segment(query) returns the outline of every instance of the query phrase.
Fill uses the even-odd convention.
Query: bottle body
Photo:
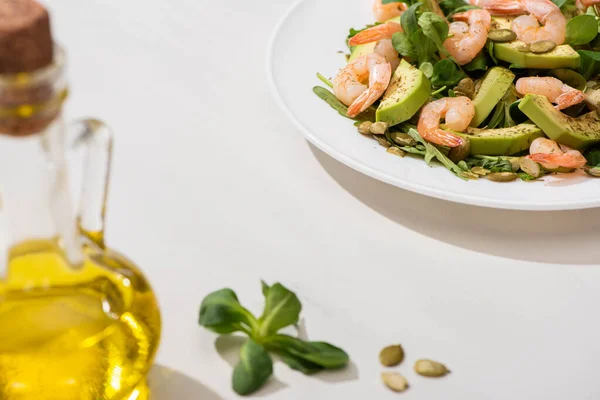
[[[0,398],[4,400],[42,399],[47,400],[114,400],[145,399],[145,379],[156,352],[160,336],[160,315],[153,291],[137,267],[117,252],[97,248],[92,242],[83,248],[84,262],[74,271],[56,240],[32,240],[16,245],[10,251],[5,280],[0,282]]]

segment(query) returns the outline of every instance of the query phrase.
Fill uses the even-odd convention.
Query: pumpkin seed
[[[476,166],[472,168],[471,171],[472,172],[476,174],[481,176],[485,176],[492,172],[491,171],[482,167]]]
[[[520,158],[518,157],[511,157],[510,156],[509,161],[511,164],[512,168],[512,172],[517,172],[520,168]]]
[[[382,146],[386,148],[388,148],[390,147],[390,143],[387,141],[385,137],[377,135],[376,135],[371,136]]]
[[[498,42],[509,42],[514,40],[517,38],[517,34],[513,31],[509,29],[493,29],[495,30],[491,30],[488,34],[488,38],[493,41]]]
[[[464,137],[461,145],[456,147],[452,148],[448,154],[448,158],[455,163],[465,159],[470,153],[470,138]]]
[[[546,53],[551,51],[556,47],[556,43],[552,41],[548,40],[542,40],[530,44],[530,50],[532,53],[539,54]]]
[[[486,174],[486,178],[492,181],[497,182],[508,182],[513,181],[518,178],[517,174],[513,172],[494,172],[496,173],[491,173],[487,175]]]
[[[418,360],[415,364],[414,369],[417,374],[428,377],[440,377],[444,376],[450,372],[446,366],[440,363],[429,360],[424,359]]]
[[[475,89],[475,82],[470,78],[464,78],[457,84],[457,88],[468,91],[474,91]]]
[[[459,175],[467,179],[476,180],[480,178],[480,175],[478,175],[469,171],[463,171],[459,173]]]
[[[591,168],[587,168],[586,167],[585,172],[591,176],[596,177],[600,177],[600,167],[595,167]]]
[[[376,122],[371,125],[369,130],[371,134],[376,135],[384,135],[388,128],[388,124],[384,122]]]
[[[369,121],[365,121],[358,125],[358,132],[363,135],[367,135],[370,134],[370,129],[373,124],[373,122]]]
[[[405,133],[397,132],[391,132],[390,135],[391,139],[396,143],[401,146],[414,147],[417,143],[415,139],[414,139],[409,135]]]
[[[382,372],[381,376],[384,383],[388,388],[395,392],[402,392],[408,389],[409,385],[407,381],[403,376],[396,372]]]
[[[540,164],[526,157],[521,157],[519,162],[521,170],[525,172],[529,175],[535,178],[539,177],[543,174],[543,170]]]
[[[382,365],[387,367],[391,367],[399,365],[404,359],[404,351],[401,345],[393,345],[383,348],[379,354],[379,358]]]
[[[465,96],[471,99],[473,98],[475,92],[476,86],[474,81],[470,78],[463,78],[454,89],[453,89],[457,97],[458,96]]]
[[[408,154],[406,152],[401,149],[397,147],[392,146],[387,149],[387,151],[388,153],[396,155],[400,157],[404,157]]]

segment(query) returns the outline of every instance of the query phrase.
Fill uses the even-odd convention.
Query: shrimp
[[[469,98],[461,96],[453,98],[443,98],[429,103],[423,107],[419,118],[417,130],[422,137],[426,140],[433,143],[450,147],[455,147],[459,146],[463,143],[463,139],[459,136],[453,133],[440,129],[440,120],[444,118],[446,128],[456,131],[464,131],[469,125],[475,114],[475,109],[473,104]]]
[[[525,77],[517,80],[516,85],[516,89],[519,94],[523,95],[531,93],[545,96],[551,102],[556,104],[555,108],[561,110],[582,102],[587,98],[586,94],[581,91],[567,85],[558,79],[553,77]]]
[[[578,151],[563,145],[560,145],[555,141],[545,138],[537,138],[532,143],[530,147],[530,154],[528,158],[539,163],[545,168],[551,170],[561,167],[568,168],[583,168],[587,163],[586,158]]]
[[[374,52],[375,53],[385,58],[390,64],[393,72],[399,66],[400,62],[400,58],[398,53],[393,46],[391,39],[382,39],[375,45]]]
[[[407,9],[407,5],[403,2],[399,2],[386,4],[382,4],[382,0],[374,0],[373,11],[376,21],[381,22],[389,21],[388,20],[399,16]]]
[[[549,0],[483,0],[485,9],[494,15],[507,15],[528,14],[519,16],[513,20],[511,28],[517,35],[518,39],[526,43],[530,43],[542,40],[549,40],[554,42],[558,45],[565,43],[566,33],[566,18],[557,6]]]
[[[364,111],[383,95],[390,82],[392,71],[390,63],[382,56],[373,53],[359,57],[355,60],[351,62],[338,73],[333,82],[334,95],[343,103],[348,106],[348,117],[354,117]],[[368,81],[368,86],[362,82]]]
[[[491,16],[489,12],[485,10],[471,10],[461,13],[455,14],[453,19],[458,22],[451,22],[449,29],[450,36],[445,40],[444,45],[445,49],[455,58],[460,65],[466,64],[473,60],[478,53],[482,50],[487,41],[487,34],[491,26]]]
[[[360,32],[351,38],[348,43],[351,46],[355,46],[379,41],[383,39],[391,39],[395,33],[403,31],[401,25],[395,22],[387,22],[387,23],[378,25],[364,30]]]

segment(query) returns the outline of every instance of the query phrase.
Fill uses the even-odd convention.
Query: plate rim
[[[506,200],[498,200],[457,193],[450,193],[421,184],[409,182],[400,178],[395,178],[384,172],[372,168],[336,149],[317,137],[301,123],[284,101],[275,81],[273,65],[273,57],[275,44],[282,28],[298,6],[308,0],[296,0],[284,13],[279,19],[268,41],[266,55],[266,71],[269,88],[279,108],[295,127],[301,131],[307,140],[329,156],[349,167],[363,174],[396,187],[426,196],[461,204],[497,209],[527,211],[557,211],[587,209],[600,207],[600,199],[575,202],[559,202],[535,204],[530,202]]]

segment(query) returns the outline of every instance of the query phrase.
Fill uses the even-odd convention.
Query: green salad
[[[566,173],[582,170],[592,177],[600,177],[600,34],[600,8],[594,4],[595,0],[542,0],[472,0],[472,5],[459,0],[432,0],[414,1],[376,0],[373,7],[376,22],[361,29],[352,28],[346,40],[349,52],[346,56],[347,63],[331,80],[317,73],[324,86],[313,87],[313,92],[342,116],[354,120],[359,133],[374,138],[393,155],[420,157],[429,165],[435,160],[458,177],[467,180],[485,177],[495,182],[507,182],[515,180],[534,181],[547,174]]]

